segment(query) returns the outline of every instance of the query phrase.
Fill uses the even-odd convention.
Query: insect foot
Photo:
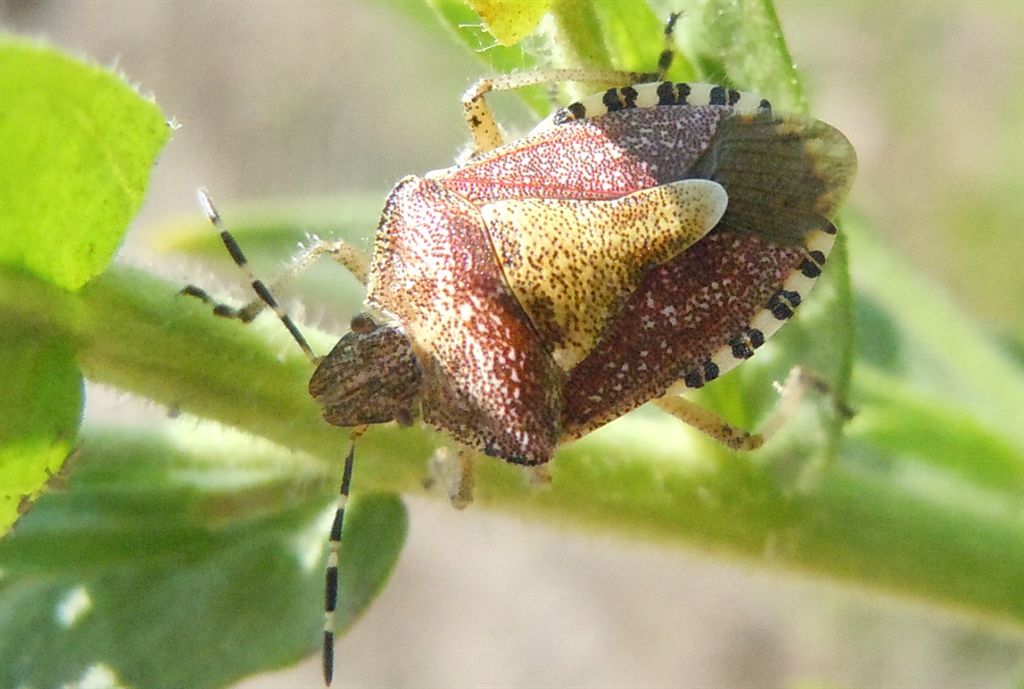
[[[465,448],[461,448],[453,453],[449,448],[441,447],[436,450],[428,462],[428,476],[424,483],[425,488],[429,489],[438,486],[442,488],[455,509],[464,509],[473,503],[475,478],[475,453]]]

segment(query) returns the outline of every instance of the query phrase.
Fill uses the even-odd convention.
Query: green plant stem
[[[594,7],[588,3],[582,3],[577,0],[554,0],[548,9],[554,26],[551,46],[555,53],[553,60],[554,64],[571,65],[597,70],[610,69],[612,65],[608,51],[601,37],[600,23]]]
[[[835,462],[804,469],[800,481],[781,478],[776,465],[759,463],[756,456],[730,456],[663,419],[640,412],[563,449],[551,466],[553,483],[546,489],[531,488],[515,468],[487,457],[478,464],[477,501],[481,505],[602,531],[612,531],[751,558],[775,567],[797,570],[1024,623],[1024,536],[1018,496],[1001,496],[1007,510],[978,511],[963,502],[909,486],[856,463]],[[40,333],[61,334],[74,341],[83,371],[92,380],[113,385],[173,407],[227,424],[310,454],[339,469],[346,433],[323,422],[305,391],[310,363],[290,353],[281,360],[275,353],[291,350],[270,317],[253,329],[213,317],[203,305],[177,296],[173,287],[137,270],[115,266],[76,295],[54,290],[31,276],[4,270],[0,275],[0,318],[28,338]],[[358,445],[357,488],[404,491],[421,490],[425,464],[440,437],[425,430],[375,427]],[[322,348],[329,340],[314,334],[313,341]]]
[[[1019,495],[992,493],[996,507],[981,510],[947,491],[930,491],[848,459],[800,467],[798,480],[755,455],[731,456],[666,418],[639,411],[562,450],[551,465],[553,483],[546,489],[531,488],[516,468],[488,457],[480,460],[476,499],[480,505],[604,532],[618,532],[746,557],[776,567],[805,572],[1024,624],[1024,536]],[[223,422],[288,447],[305,450],[339,471],[346,433],[326,425],[304,390],[311,367],[278,334],[272,316],[253,328],[212,317],[202,304],[176,296],[174,287],[132,269],[116,266],[74,295],[54,289],[34,278],[6,270],[0,272],[0,320],[26,338],[42,333],[63,334],[74,343],[81,367],[92,380],[117,386],[157,402]],[[373,428],[359,444],[355,487],[362,490],[421,491],[425,464],[440,437],[422,429]],[[322,352],[329,339],[314,333],[313,342]]]

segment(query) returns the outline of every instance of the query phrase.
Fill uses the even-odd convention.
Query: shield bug
[[[748,358],[791,317],[822,270],[837,230],[832,220],[853,179],[855,152],[841,132],[817,120],[776,113],[767,99],[721,86],[660,80],[672,57],[666,50],[654,74],[602,73],[568,70],[511,75],[478,82],[462,99],[473,138],[472,154],[454,166],[401,180],[387,198],[376,233],[372,261],[342,242],[319,242],[298,258],[286,279],[323,253],[331,255],[367,284],[366,309],[327,355],[319,359],[262,282],[248,275],[259,300],[238,310],[216,305],[217,314],[250,321],[264,305],[272,307],[316,366],[308,387],[330,424],[361,429],[370,424],[420,421],[446,432],[466,448],[522,465],[544,465],[560,444],[574,440],[650,400],[735,449],[753,449],[762,441],[678,396],[680,392],[705,385]],[[487,92],[561,80],[626,84],[560,108],[523,138],[504,144],[484,96]],[[354,456],[348,451],[339,506],[331,534],[324,647],[324,678],[331,679],[338,552]],[[235,262],[249,274],[244,255],[204,194],[203,204]],[[183,291],[208,300],[204,291],[190,286]]]

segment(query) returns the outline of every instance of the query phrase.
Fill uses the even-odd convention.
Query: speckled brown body
[[[429,423],[452,433],[458,440],[492,454],[538,459],[550,455],[559,437],[557,421],[562,405],[563,375],[539,341],[527,317],[504,280],[477,207],[438,181],[407,177],[389,196],[377,234],[366,303],[374,310],[398,319],[417,354],[423,371],[422,416]]]
[[[821,268],[835,230],[830,221],[853,176],[853,152],[840,132],[811,119],[775,117],[766,102],[746,95],[746,110],[722,90],[704,86],[704,102],[664,102],[663,84],[641,90],[636,107],[595,114],[579,103],[525,137],[453,168],[403,180],[389,196],[377,233],[366,304],[374,317],[403,334],[417,363],[418,371],[393,395],[410,412],[472,447],[520,464],[548,462],[558,443],[579,436],[662,394],[680,380],[696,388],[748,356],[790,315]],[[318,372],[313,378],[321,392],[329,375]],[[327,419],[345,426],[344,413]]]

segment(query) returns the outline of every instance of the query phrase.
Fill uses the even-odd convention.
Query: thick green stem
[[[747,557],[773,567],[803,571],[1019,623],[1024,622],[1024,529],[1021,498],[1012,480],[1008,487],[968,485],[956,472],[942,476],[942,485],[960,487],[992,499],[965,500],[961,490],[937,490],[890,475],[862,455],[872,450],[856,432],[840,450],[839,460],[819,463],[796,454],[780,462],[758,455],[732,456],[662,416],[641,410],[562,450],[552,464],[553,485],[543,490],[530,487],[514,467],[486,457],[479,462],[477,501],[482,505],[607,532],[617,532]],[[214,318],[203,305],[176,296],[174,287],[131,269],[115,267],[75,295],[56,290],[33,278],[8,271],[0,272],[0,320],[27,338],[37,333],[64,334],[74,343],[83,370],[90,378],[308,452],[339,468],[346,433],[326,425],[305,391],[310,365],[278,335],[272,317],[252,328]],[[359,489],[420,490],[425,464],[440,437],[422,429],[373,428],[360,443],[356,485]],[[322,350],[330,341],[314,334],[313,341]]]
[[[591,4],[572,0],[554,0],[549,9],[555,35],[551,37],[551,48],[554,52],[553,59],[554,64],[576,66],[599,70],[613,68],[608,51],[602,40],[600,25],[595,9]]]

